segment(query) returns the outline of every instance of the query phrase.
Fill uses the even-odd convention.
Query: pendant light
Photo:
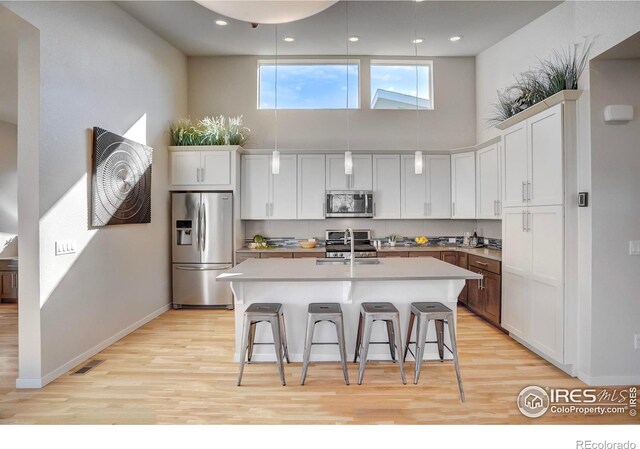
[[[419,118],[418,81],[418,45],[419,41],[417,37],[417,0],[414,3],[414,39],[415,63],[416,85],[416,91],[415,95],[416,101],[416,148],[414,160],[414,171],[416,175],[421,175],[423,172],[423,155],[419,145]]]
[[[278,125],[277,121],[278,99],[278,26],[276,23],[275,28],[275,86],[274,115],[274,149],[272,153],[271,170],[273,175],[278,175],[280,171],[280,153],[278,150]]]
[[[350,150],[350,134],[349,111],[349,35],[349,27],[348,4],[348,0],[345,4],[346,32],[346,66],[346,125],[347,149],[345,152],[344,165],[345,175],[353,175],[353,161],[352,154]]]

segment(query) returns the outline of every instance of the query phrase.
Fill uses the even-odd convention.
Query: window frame
[[[435,110],[434,85],[434,79],[433,60],[429,59],[419,59],[371,59],[369,62],[369,109],[376,111],[384,111],[403,110],[401,109],[379,108],[373,108],[371,103],[373,99],[373,92],[371,92],[371,74],[373,66],[425,66],[429,67],[429,96],[430,108],[419,108],[418,111],[430,111]],[[403,109],[406,110],[413,110],[411,109]]]
[[[357,87],[356,91],[358,96],[356,106],[349,108],[348,107],[338,108],[260,108],[260,70],[262,65],[276,65],[276,59],[258,59],[257,62],[256,82],[257,86],[256,106],[258,110],[273,111],[273,110],[296,111],[337,111],[360,110],[362,103],[362,65],[360,59],[346,58],[329,58],[325,59],[319,58],[293,59],[279,59],[277,61],[277,66],[294,65],[356,65],[358,69],[357,82]]]

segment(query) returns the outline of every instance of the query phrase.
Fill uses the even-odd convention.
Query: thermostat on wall
[[[604,110],[604,118],[605,122],[627,122],[633,120],[633,105],[607,105]]]

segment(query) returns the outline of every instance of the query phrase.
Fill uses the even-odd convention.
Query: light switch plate
[[[448,241],[450,243],[456,243],[456,238],[449,238]]]
[[[640,256],[640,240],[635,240],[637,241],[630,241],[629,244],[629,255],[634,256]]]
[[[72,254],[76,252],[76,242],[72,240],[66,240],[62,241],[56,241],[55,246],[55,256],[63,255]]]

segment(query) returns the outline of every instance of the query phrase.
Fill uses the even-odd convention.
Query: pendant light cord
[[[345,3],[346,31],[346,54],[347,58],[346,63],[346,113],[347,135],[347,151],[350,151],[350,132],[349,99],[349,36],[349,3],[347,0]]]
[[[416,151],[420,151],[419,138],[419,109],[418,86],[419,86],[418,79],[418,55],[417,28],[418,24],[417,13],[417,1],[414,1],[414,40],[415,62],[416,87],[416,91],[415,95],[416,99]]]
[[[275,139],[274,146],[275,150],[278,150],[278,122],[277,118],[278,104],[278,23],[275,26],[275,89],[274,122],[274,126],[275,132],[274,141]]]

